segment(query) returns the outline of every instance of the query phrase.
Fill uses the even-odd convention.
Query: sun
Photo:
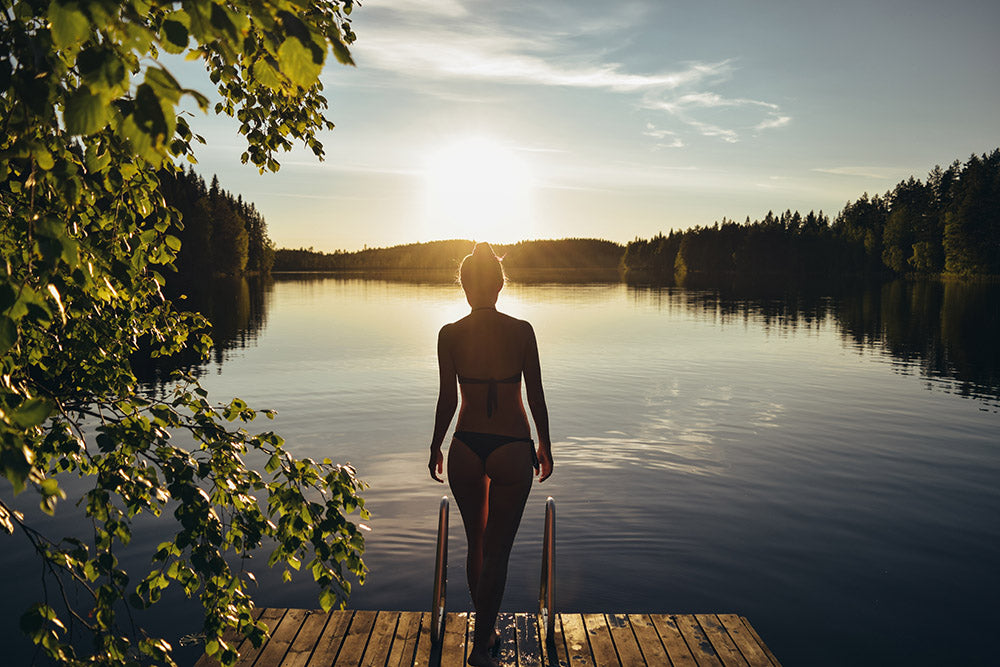
[[[513,242],[529,237],[532,228],[531,199],[533,180],[528,163],[514,150],[486,137],[467,137],[453,141],[430,155],[425,166],[426,188],[425,224],[427,233],[433,238],[465,238],[503,243]]]

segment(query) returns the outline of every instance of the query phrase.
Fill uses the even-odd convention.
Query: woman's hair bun
[[[465,286],[476,284],[483,284],[496,285],[499,289],[504,283],[506,278],[502,266],[501,258],[496,255],[488,242],[477,242],[471,253],[464,258],[459,269],[459,281]]]

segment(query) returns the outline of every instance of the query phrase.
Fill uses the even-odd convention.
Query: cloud
[[[902,174],[904,178],[908,170],[903,168],[868,166],[840,166],[842,167],[819,168],[812,169],[812,171],[837,175],[889,180],[899,178]]]
[[[660,102],[659,106],[669,111],[697,108],[714,108],[727,107],[758,106],[778,111],[778,106],[771,103],[756,100],[741,98],[725,98],[718,94],[709,92],[700,92],[684,94],[673,100]]]
[[[657,140],[653,145],[653,149],[664,148],[679,148],[684,147],[684,143],[677,135],[674,131],[657,128],[654,124],[647,122],[643,135]]]
[[[782,127],[788,124],[792,119],[788,116],[775,115],[776,116],[766,119],[753,128],[759,131],[767,129]]]
[[[567,45],[558,37],[524,39],[512,34],[479,29],[460,35],[444,27],[418,31],[405,28],[383,28],[368,32],[363,44],[355,48],[359,66],[386,70],[414,82],[427,78],[472,81],[490,81],[518,85],[559,86],[606,90],[623,93],[650,90],[669,90],[696,83],[706,78],[717,76],[728,68],[728,61],[709,63],[694,62],[672,71],[648,74],[629,73],[618,63],[580,62],[571,57],[556,55],[567,51]]]
[[[468,9],[459,0],[393,0],[391,10],[398,12],[404,12],[409,14],[418,13],[424,13],[436,16],[454,18],[463,17],[468,14]],[[365,11],[387,9],[373,2],[373,8],[365,7]]]
[[[360,70],[378,70],[390,76],[394,86],[404,85],[426,95],[453,98],[465,83],[492,83],[518,86],[585,89],[619,96],[646,111],[666,113],[695,133],[730,143],[738,142],[742,135],[786,126],[792,119],[773,102],[743,97],[725,97],[712,89],[733,78],[736,59],[676,62],[650,71],[636,71],[610,53],[594,49],[595,37],[607,34],[608,27],[599,23],[581,23],[586,17],[562,14],[553,8],[541,9],[531,17],[514,19],[500,8],[468,10],[461,1],[408,0],[378,9],[379,20],[364,28],[364,37],[352,49]],[[628,14],[632,25],[618,24],[609,29],[622,33],[624,42],[641,20],[642,12]],[[658,146],[679,148],[686,144],[676,130],[670,135],[650,136],[663,142]],[[479,101],[484,94],[481,86],[467,89]]]
[[[703,136],[717,138],[728,143],[737,143],[743,131],[758,132],[787,125],[791,120],[790,116],[781,114],[778,104],[747,98],[729,98],[713,92],[701,91],[673,95],[668,92],[645,96],[641,104],[645,109],[665,111]],[[724,74],[728,77],[729,71],[719,71],[719,79]],[[705,83],[710,84],[718,82],[708,79]]]

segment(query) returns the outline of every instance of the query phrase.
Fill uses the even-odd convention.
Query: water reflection
[[[165,291],[178,310],[196,311],[204,315],[210,322],[213,342],[211,361],[219,371],[231,352],[253,346],[266,324],[268,311],[273,294],[274,282],[270,277],[243,277],[216,276],[197,283],[170,284]],[[161,387],[167,383],[173,370],[182,369],[196,376],[202,376],[208,368],[195,353],[187,352],[168,358],[152,358],[141,352],[133,361],[133,369],[141,382]]]
[[[887,353],[899,373],[918,373],[929,381],[928,388],[945,390],[995,406],[1000,403],[1000,355],[997,344],[1000,339],[1000,285],[985,283],[898,280],[886,283],[864,284],[765,283],[743,282],[718,285],[679,286],[629,285],[635,300],[657,303],[660,308],[682,309],[716,324],[757,322],[768,332],[816,331],[832,322],[843,339],[859,351]]]
[[[913,282],[894,281],[867,292],[845,296],[838,311],[838,320],[843,336],[860,349],[873,347],[886,352],[901,363],[901,373],[916,368],[922,376],[932,380],[952,380],[946,387],[962,396],[982,400],[995,405],[1000,394],[1000,355],[997,350],[1000,339],[1000,303],[997,286],[992,284],[929,281]]]
[[[897,280],[889,283],[753,281],[703,283],[689,278],[683,285],[647,284],[629,277],[628,289],[634,302],[672,311],[681,311],[717,324],[758,323],[768,332],[809,331],[832,325],[854,349],[888,354],[899,373],[918,373],[929,381],[927,385],[995,406],[1000,402],[1000,355],[996,341],[1000,340],[1000,285],[984,283]],[[220,367],[230,351],[253,346],[265,326],[276,281],[307,284],[322,280],[361,282],[371,280],[418,285],[450,285],[456,280],[453,270],[331,274],[297,273],[270,278],[218,278],[204,283],[179,287],[173,296],[186,295],[177,306],[202,312],[212,324],[213,362]],[[513,285],[573,284],[578,285],[616,285],[620,279],[616,271],[520,271],[511,272]],[[171,370],[181,367],[200,375],[207,369],[190,356],[173,359],[137,362],[137,375],[149,383],[164,383]],[[768,422],[766,407],[757,421]],[[686,429],[696,439],[697,427]]]

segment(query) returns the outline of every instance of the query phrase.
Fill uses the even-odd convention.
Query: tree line
[[[945,169],[936,165],[924,182],[910,177],[883,195],[862,195],[857,201],[849,202],[832,221],[822,211],[805,214],[789,210],[777,215],[770,211],[763,219],[740,222],[724,219],[709,227],[697,227],[628,243],[621,263],[626,269],[664,274],[771,274],[822,275],[839,274],[952,275],[964,277],[1000,275],[1000,148],[991,153],[971,156],[964,164],[956,161]]]
[[[338,250],[332,253],[317,251],[311,248],[289,249],[282,248],[275,252],[274,271],[331,271],[354,270],[431,269],[455,269],[465,255],[471,252],[473,241],[456,239],[400,245],[386,248],[368,248],[352,252]],[[522,241],[514,244],[493,246],[495,253],[504,256],[504,265],[508,268],[560,268],[613,269],[619,267],[624,247],[608,240],[572,238],[569,239]]]
[[[233,275],[269,273],[274,263],[275,247],[268,235],[265,220],[253,204],[221,188],[217,176],[213,176],[210,185],[190,167],[186,170],[163,170],[159,176],[162,192],[167,204],[177,209],[182,215],[181,224],[175,225],[172,233],[181,241],[175,264],[181,278],[197,278],[216,274]]]

